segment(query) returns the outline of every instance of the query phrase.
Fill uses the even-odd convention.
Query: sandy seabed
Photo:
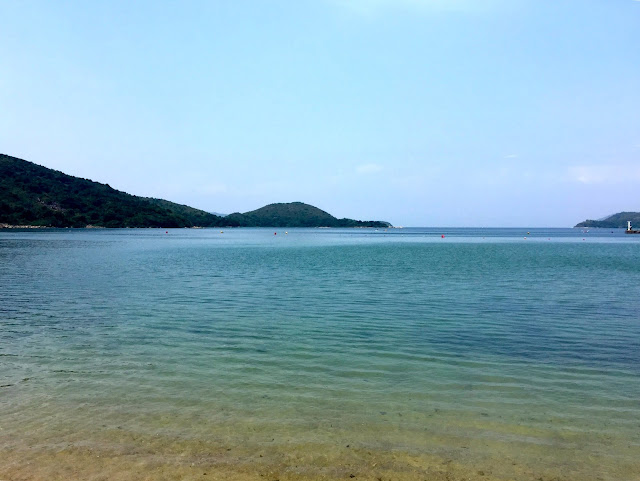
[[[142,455],[99,451],[89,448],[66,447],[56,451],[44,451],[40,450],[5,452],[3,466],[0,470],[0,478],[14,481],[29,480],[200,480],[212,479],[245,481],[250,480],[335,480],[346,479],[380,481],[395,480],[408,480],[461,481],[511,479],[493,475],[489,472],[467,468],[451,460],[442,460],[425,456],[410,456],[405,454],[385,455],[357,450],[352,454],[345,454],[332,460],[320,453],[298,457],[292,454],[269,457],[262,455],[229,452],[209,453],[172,453],[154,454],[149,452]],[[513,468],[516,479],[557,480],[569,478],[538,476],[534,478],[527,470]]]
[[[318,443],[257,443],[235,439],[230,442],[211,442],[195,439],[175,439],[160,435],[148,436],[117,429],[105,429],[97,440],[65,439],[38,439],[28,435],[21,439],[0,438],[0,481],[106,480],[113,481],[138,480],[205,480],[209,479],[237,481],[352,480],[383,481],[487,481],[526,480],[545,481],[640,480],[640,462],[590,470],[567,452],[549,461],[540,450],[537,466],[526,463],[509,452],[475,455],[473,443],[438,455],[416,452],[408,452],[391,445],[381,449],[379,443],[358,442],[353,444],[330,445]],[[528,452],[527,457],[536,457],[536,452]]]

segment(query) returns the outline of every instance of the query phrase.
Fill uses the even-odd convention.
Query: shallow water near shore
[[[0,479],[248,479],[619,480],[640,480],[640,239],[617,230],[537,229],[288,229],[232,229],[131,229],[123,230],[76,230],[0,231]]]

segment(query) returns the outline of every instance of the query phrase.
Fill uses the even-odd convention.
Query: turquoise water
[[[194,479],[206,472],[221,479],[414,479],[530,479],[605,480],[640,479],[640,236],[627,236],[621,230],[528,229],[288,229],[264,229],[189,229],[0,231],[0,460],[0,479],[85,479],[99,472],[113,479],[143,479],[140,473],[153,473],[152,479]]]

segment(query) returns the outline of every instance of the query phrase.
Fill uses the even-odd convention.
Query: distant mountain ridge
[[[108,185],[72,176],[5,154],[0,154],[0,225],[17,226],[84,227],[89,226],[114,228],[129,227],[257,227],[387,227],[389,223],[374,221],[366,222],[349,219],[338,219],[315,207],[299,202],[288,204],[272,204],[244,214],[237,213],[224,217],[162,199],[140,197],[113,189]]]
[[[574,227],[612,228],[627,228],[627,222],[630,221],[633,226],[640,226],[640,212],[621,212],[609,216],[601,220],[591,220],[589,219],[579,223]]]

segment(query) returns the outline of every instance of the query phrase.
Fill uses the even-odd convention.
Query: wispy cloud
[[[518,158],[518,155],[516,154],[507,154],[509,155],[504,155],[503,159],[511,159]]]
[[[606,165],[592,165],[574,166],[569,168],[569,180],[585,184],[606,184],[632,182],[640,182],[640,166],[630,165]]]
[[[372,174],[377,173],[383,170],[383,167],[380,165],[372,163],[368,164],[359,165],[356,169],[357,173],[360,174]]]

